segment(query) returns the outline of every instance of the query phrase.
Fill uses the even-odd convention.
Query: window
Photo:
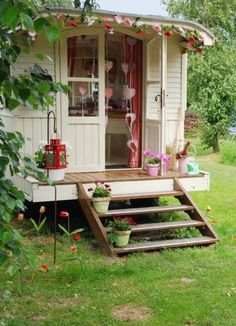
[[[95,35],[78,35],[67,39],[67,56],[68,60],[67,64],[68,78],[68,84],[71,88],[69,95],[69,116],[98,116],[98,104],[99,86],[98,79],[99,75],[98,62],[98,37]]]

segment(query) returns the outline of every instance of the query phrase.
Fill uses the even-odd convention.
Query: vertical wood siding
[[[180,53],[179,44],[179,39],[175,36],[171,36],[173,37],[168,38],[167,49],[167,82],[166,113],[166,143],[168,146],[172,146],[175,140],[180,141],[181,127],[180,122],[182,115],[182,77],[182,58]]]
[[[26,137],[25,144],[23,148],[23,152],[28,155],[33,156],[35,151],[38,149],[39,141],[47,139],[46,116],[46,112],[35,111],[28,108],[21,107],[13,112],[14,116],[12,128],[15,130],[19,131]],[[36,40],[34,45],[29,54],[21,53],[15,65],[13,66],[12,71],[13,75],[17,76],[20,74],[28,74],[30,66],[32,68],[35,63],[39,63],[42,67],[48,70],[49,74],[55,79],[55,62],[54,45],[47,42],[46,38],[40,35]],[[35,55],[40,52],[41,52],[50,57],[52,59],[45,59],[44,61],[40,61]]]
[[[160,83],[161,79],[160,58],[160,49],[161,43],[159,38],[150,43],[149,45],[148,43],[147,54],[147,106],[146,110],[147,114],[146,115],[147,119],[150,119],[159,120],[160,116],[160,104],[155,101],[156,94],[160,94],[160,89],[161,85]]]
[[[72,172],[78,170],[78,166],[80,171],[85,171],[98,170],[99,166],[99,162],[100,144],[98,135],[99,135],[99,124],[70,124],[70,142],[72,149],[68,154],[69,170]]]

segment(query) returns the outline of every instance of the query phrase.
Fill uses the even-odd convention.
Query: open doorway
[[[119,168],[137,168],[141,166],[142,134],[142,64],[143,60],[142,55],[143,51],[142,46],[142,42],[136,38],[120,33],[112,33],[107,32],[105,42],[105,99],[106,121],[106,169]]]

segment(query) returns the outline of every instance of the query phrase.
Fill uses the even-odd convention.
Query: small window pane
[[[89,78],[93,77],[98,78],[98,36],[88,35],[81,35],[69,38],[68,38],[67,42],[68,60],[68,77],[82,77]]]
[[[69,85],[73,91],[69,93],[69,116],[98,116],[98,96],[99,92],[98,83],[90,82],[75,82],[71,81],[70,80]]]

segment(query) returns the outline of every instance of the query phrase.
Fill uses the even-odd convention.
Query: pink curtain
[[[134,143],[129,146],[130,150],[128,166],[133,168],[141,166],[142,136],[142,60],[143,46],[142,41],[138,40],[132,48],[126,41],[125,57],[126,55],[125,59],[126,63],[134,63],[135,65],[134,69],[130,69],[133,71],[128,72],[127,81],[128,79],[128,88],[135,88],[135,96],[130,100],[132,101],[131,105],[132,113],[136,113],[136,118],[133,124],[132,129],[132,138],[130,142]]]

